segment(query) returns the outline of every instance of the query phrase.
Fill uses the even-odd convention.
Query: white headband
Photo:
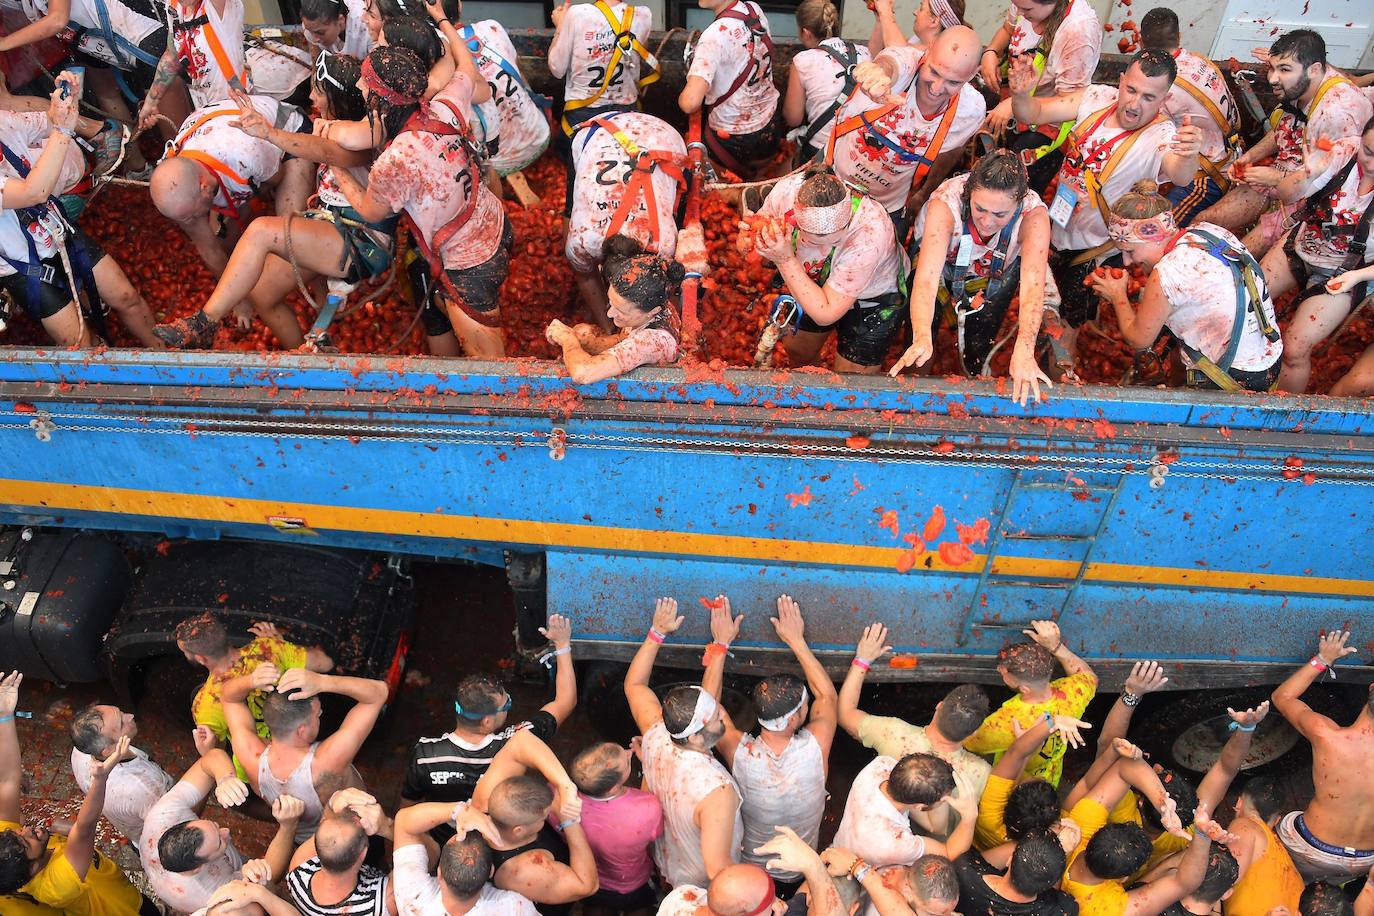
[[[765,730],[777,732],[783,730],[792,716],[796,714],[806,703],[808,699],[808,689],[803,685],[803,691],[800,699],[794,707],[781,716],[770,719],[758,719],[759,726]]]
[[[718,705],[713,697],[699,686],[693,685],[692,689],[698,690],[698,694],[693,715],[689,723],[679,732],[668,732],[671,738],[681,740],[689,737],[703,730],[707,722],[715,712]]]
[[[961,25],[962,21],[956,14],[946,0],[930,0],[931,11],[934,12],[944,27],[951,28]]]
[[[793,221],[799,229],[811,235],[824,236],[834,233],[847,226],[852,218],[854,207],[851,198],[847,197],[842,201],[832,205],[795,208],[792,212]]]

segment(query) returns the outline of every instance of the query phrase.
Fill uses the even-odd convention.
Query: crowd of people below
[[[505,356],[499,291],[520,246],[502,202],[506,184],[519,193],[523,170],[552,147],[568,164],[565,254],[589,321],[547,325],[575,383],[586,384],[682,357],[680,291],[711,269],[702,225],[686,221],[684,200],[698,153],[738,180],[724,190],[740,211],[739,247],[777,267],[771,320],[793,366],[818,363],[833,336],[836,372],[879,373],[907,327],[912,341],[889,371],[930,371],[935,345],[957,348],[959,369],[971,376],[991,374],[993,355],[1010,342],[1011,397],[1023,404],[1073,372],[1082,330],[1100,334],[1103,302],[1136,360],[1135,379],[1222,391],[1308,390],[1313,351],[1349,323],[1374,278],[1374,112],[1367,83],[1331,67],[1319,33],[1296,28],[1255,52],[1278,101],[1261,140],[1244,149],[1237,102],[1216,63],[1181,47],[1178,15],[1160,6],[1141,16],[1136,50],[1115,86],[1094,83],[1105,29],[1085,0],[1015,0],[987,45],[964,21],[963,0],[922,0],[908,37],[888,0],[876,0],[868,46],[839,36],[839,12],[830,0],[803,0],[795,11],[801,46],[779,91],[768,18],[754,0],[697,0],[715,18],[692,42],[680,112],[705,122],[698,150],[674,126],[639,109],[642,89],[658,79],[649,8],[609,0],[553,6],[548,70],[564,84],[561,112],[524,79],[509,35],[497,20],[463,23],[461,0],[305,0],[302,37],[319,55],[244,39],[242,0],[24,0],[29,25],[0,39],[2,51],[77,29],[76,68],[62,71],[50,101],[5,94],[0,119],[0,285],[64,346],[105,340],[104,303],[145,347],[209,347],[222,321],[261,319],[285,349],[308,342],[287,297],[300,284],[327,281],[333,298],[404,268],[432,356]],[[98,172],[127,148],[125,167],[148,179],[152,203],[184,231],[219,284],[191,315],[160,324],[115,260],[73,222],[90,169],[78,144],[91,148]],[[1374,393],[1374,346],[1331,389],[1342,396]],[[156,164],[121,143],[129,128],[163,131],[167,150]],[[79,117],[86,73],[94,96],[130,123]],[[397,260],[396,236],[404,219],[419,256]],[[275,216],[253,216],[254,198],[271,196]],[[779,163],[786,138],[798,154]]]
[[[186,619],[176,628],[178,647],[208,674],[192,703],[198,760],[178,779],[136,745],[135,717],[113,705],[90,705],[71,720],[71,771],[85,798],[65,837],[24,818],[18,672],[0,679],[0,911],[7,916],[152,916],[160,912],[214,916],[566,916],[571,913],[677,916],[1075,916],[1371,916],[1374,906],[1374,789],[1360,775],[1374,755],[1374,690],[1351,725],[1335,721],[1303,702],[1310,687],[1356,651],[1344,629],[1322,632],[1313,656],[1254,708],[1231,709],[1224,747],[1200,781],[1153,763],[1126,736],[1141,698],[1169,684],[1159,663],[1138,661],[1103,720],[1083,720],[1099,678],[1053,621],[1037,621],[997,656],[997,671],[1012,696],[994,709],[986,690],[970,683],[950,689],[925,724],[866,712],[859,702],[868,670],[891,650],[885,625],[866,627],[839,690],[808,644],[802,608],[783,594],[770,621],[798,671],[764,676],[752,688],[756,727],[741,729],[722,706],[723,676],[743,620],[724,595],[711,601],[701,683],[655,691],[650,685],[658,653],[685,622],[674,599],[660,598],[622,686],[638,734],[627,747],[599,740],[561,761],[547,744],[578,705],[570,622],[555,614],[546,623],[554,697],[523,720],[499,680],[473,673],[457,684],[450,731],[416,740],[404,771],[388,785],[366,786],[353,763],[389,697],[386,682],[337,674],[328,652],[291,643],[270,624],[255,624],[242,647],[210,613]],[[1277,713],[1312,746],[1314,796],[1303,810],[1287,810],[1275,779],[1255,776],[1234,787],[1261,722]],[[101,815],[138,851],[150,900],[94,842]],[[244,839],[207,816],[211,797],[218,806],[275,821],[267,849],[241,849]],[[828,761],[839,728],[875,754],[851,780],[833,778]],[[1064,756],[1096,734],[1094,759],[1076,783],[1065,780]],[[343,697],[348,709],[334,731],[321,731],[321,696]],[[844,805],[833,840],[821,843],[822,818],[831,794]],[[376,798],[399,786],[401,806],[389,815]]]

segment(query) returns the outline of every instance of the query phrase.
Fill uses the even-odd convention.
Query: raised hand
[[[892,649],[887,643],[888,631],[887,627],[879,623],[874,623],[865,628],[864,632],[856,648],[856,657],[870,664]]]
[[[267,621],[257,621],[249,626],[249,632],[256,637],[266,639],[282,639],[283,635],[276,625]],[[251,103],[248,108],[256,114],[256,109],[251,108]],[[231,89],[231,95],[235,93]]]
[[[252,884],[265,886],[272,881],[272,870],[270,864],[264,859],[259,858],[246,861],[242,867],[243,880]]]
[[[554,614],[549,616],[547,627],[539,627],[539,632],[554,645],[557,650],[570,646],[572,629],[570,618],[562,615]]]
[[[1229,716],[1237,725],[1251,730],[1261,722],[1267,715],[1270,709],[1270,701],[1266,700],[1252,709],[1237,711],[1228,707],[1227,711]]]
[[[799,605],[791,596],[783,594],[777,600],[778,615],[770,619],[781,641],[789,645],[804,642],[804,622]]]
[[[302,700],[315,696],[323,689],[324,683],[322,676],[318,673],[304,668],[295,668],[289,670],[282,675],[277,685],[277,691],[285,696],[289,700]]]
[[[1123,737],[1118,737],[1113,740],[1112,748],[1121,758],[1131,760],[1139,760],[1143,759],[1143,752],[1139,747]]]
[[[123,759],[129,748],[130,740],[128,736],[122,736],[118,741],[115,746],[103,760],[93,760],[90,771],[92,778],[106,778]]]
[[[849,875],[859,859],[857,855],[850,850],[840,847],[832,846],[821,852],[821,858],[829,874],[834,877],[844,877]]]
[[[1167,796],[1159,813],[1161,824],[1167,832],[1180,838],[1191,841],[1192,837],[1183,826],[1177,810],[1177,803],[1173,796]],[[1195,824],[1197,813],[1195,810]]]
[[[560,820],[564,822],[579,820],[581,816],[583,804],[581,798],[576,791],[563,793],[559,810]]]
[[[1086,742],[1079,731],[1085,729],[1090,729],[1094,726],[1087,722],[1068,715],[1055,715],[1053,718],[1052,731],[1060,733],[1071,748],[1075,749],[1082,746]]]
[[[1053,652],[1057,651],[1063,644],[1063,638],[1058,624],[1051,620],[1032,620],[1030,628],[1023,630],[1024,634],[1028,636],[1041,647]]]
[[[675,598],[663,597],[656,600],[652,627],[665,636],[675,632],[684,623],[685,617],[678,615],[678,604]]]
[[[1163,673],[1163,668],[1156,661],[1148,660],[1134,663],[1130,674],[1127,678],[1125,684],[1125,691],[1140,696],[1160,690],[1168,683],[1169,679]]]
[[[199,756],[204,756],[212,750],[218,747],[218,741],[212,730],[207,725],[197,725],[192,731],[193,743]]]
[[[726,645],[732,644],[737,637],[743,620],[744,615],[732,616],[729,597],[720,594],[710,608],[710,627],[713,641]]]
[[[1183,124],[1177,128],[1175,138],[1170,148],[1173,153],[1180,156],[1190,156],[1199,154],[1202,148],[1203,138],[1202,130],[1191,123],[1191,116],[1185,115],[1183,119]]]
[[[1193,821],[1193,826],[1214,842],[1225,844],[1236,843],[1237,837],[1228,831],[1210,817],[1206,802],[1200,802],[1195,809]]]
[[[1355,647],[1347,645],[1350,635],[1348,630],[1333,628],[1320,636],[1317,654],[1327,665],[1333,665],[1342,659],[1357,652]]]
[[[1008,88],[1013,96],[1029,96],[1036,87],[1039,81],[1039,75],[1035,69],[1032,55],[1027,54],[1013,56],[1008,73]]]
[[[883,103],[888,102],[892,87],[892,78],[880,64],[872,61],[867,61],[857,65],[853,72],[853,79],[860,89],[876,102]]]
[[[0,679],[0,716],[13,716],[17,708],[18,702],[18,692],[24,676],[16,670]]]
[[[284,825],[297,823],[303,815],[305,810],[304,802],[294,796],[287,794],[278,797],[272,804],[272,816],[280,824]]]
[[[275,664],[271,662],[266,662],[256,666],[251,675],[253,688],[258,690],[271,691],[275,690],[279,682],[282,678],[282,674]]]

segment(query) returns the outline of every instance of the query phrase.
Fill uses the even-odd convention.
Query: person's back
[[[779,825],[790,827],[810,845],[817,846],[826,797],[826,775],[825,758],[819,744],[811,732],[804,728],[791,735],[781,753],[773,749],[763,735],[747,736],[741,741],[731,762],[731,770],[739,786],[744,832],[742,860],[765,866],[769,858],[753,851],[773,838]],[[784,881],[795,881],[801,876],[788,872],[773,872]]]
[[[1238,815],[1227,828],[1243,842],[1248,842],[1253,850],[1253,858],[1235,885],[1232,894],[1221,902],[1224,916],[1264,916],[1277,904],[1287,906],[1291,912],[1297,913],[1298,900],[1304,885],[1291,857],[1268,824],[1253,813]]]
[[[663,833],[664,818],[661,803],[652,793],[624,785],[630,774],[632,751],[614,744],[602,743],[584,749],[574,758],[569,771],[582,799],[582,826],[596,861],[599,888],[588,904],[626,911],[652,906],[657,898],[651,882],[653,870],[652,845]]]
[[[1064,870],[1066,857],[1055,836],[1042,831],[1022,838],[1013,854],[1009,869],[1005,873],[993,867],[977,850],[970,850],[955,861],[954,866],[959,885],[958,912],[966,916],[1078,916],[1078,904],[1066,893],[1054,887]]]
[[[593,112],[606,109],[623,110],[633,106],[638,98],[640,77],[646,68],[644,60],[632,47],[626,48],[631,35],[639,44],[648,40],[653,13],[648,6],[632,6],[623,2],[579,3],[566,7],[554,41],[549,47],[549,65],[554,77],[565,78],[564,99],[584,103],[570,122],[579,123]]]

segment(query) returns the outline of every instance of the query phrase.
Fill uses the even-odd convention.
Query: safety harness
[[[826,152],[826,164],[833,166],[836,145],[840,138],[860,130],[865,132],[860,142],[875,143],[893,153],[901,163],[916,163],[916,170],[912,179],[912,189],[918,188],[936,161],[954,120],[961,95],[956,94],[949,102],[937,128],[923,152],[910,149],[894,141],[877,127],[876,123],[906,103],[904,97],[852,116],[837,124],[832,132]]]
[[[56,197],[50,196],[43,204],[15,209],[28,248],[28,259],[22,261],[0,254],[15,271],[25,277],[25,308],[36,318],[40,309],[42,283],[66,288],[74,283],[76,288],[67,288],[78,309],[82,308],[79,296],[83,290],[88,298],[90,318],[101,339],[109,340],[109,336],[104,323],[104,310],[93,275],[94,264],[86,247],[75,240],[75,231],[64,217],[61,203]],[[42,222],[47,215],[55,217],[62,229],[62,238],[53,240],[68,253],[72,275],[66,283],[59,283],[60,276],[54,266],[43,263],[29,227]],[[21,180],[29,178],[30,168],[26,161],[0,141],[0,154]]]
[[[1269,117],[1270,127],[1276,129],[1284,113],[1291,114],[1298,123],[1305,125],[1327,93],[1338,84],[1351,82],[1348,78],[1340,74],[1327,77],[1320,86],[1311,103],[1305,111],[1295,107],[1286,102],[1281,103],[1274,108]]]
[[[709,109],[722,105],[745,86],[755,70],[754,60],[758,47],[762,45],[771,70],[771,60],[774,50],[774,44],[769,32],[748,0],[738,1],[716,15],[716,20],[734,20],[743,23],[749,32],[745,64],[725,92],[715,99],[703,114],[708,126],[704,133],[704,140],[711,154],[728,169],[742,176],[748,172],[748,165],[740,161],[723,143],[715,130],[709,129]]]
[[[565,101],[561,126],[566,135],[571,137],[574,132],[574,127],[568,118],[568,113],[593,105],[604,95],[611,85],[624,56],[632,52],[640,57],[648,72],[642,72],[636,83],[640,89],[660,79],[658,60],[633,33],[632,28],[636,8],[626,3],[623,21],[618,19],[606,0],[596,0],[594,6],[606,19],[614,36],[614,43],[611,56],[607,63],[601,84],[593,95],[584,99],[569,99]]]
[[[1019,201],[1010,221],[1000,230],[993,246],[987,246],[993,256],[989,272],[986,276],[976,276],[969,280],[969,269],[972,264],[971,254],[973,241],[978,240],[978,233],[972,222],[967,202],[961,206],[964,229],[953,262],[956,277],[949,292],[950,297],[957,314],[962,304],[966,309],[970,295],[985,290],[992,281],[1000,278],[1005,267],[1011,240],[1019,228],[1022,206]],[[968,238],[968,260],[960,264],[964,246],[963,238]]]
[[[1180,75],[1174,83],[1201,105],[1208,113],[1220,131],[1223,138],[1226,151],[1220,160],[1214,160],[1199,156],[1200,171],[1213,180],[1224,194],[1229,188],[1231,182],[1224,175],[1225,166],[1243,149],[1243,141],[1240,135],[1238,122],[1234,123],[1226,117],[1214,100],[1199,87]],[[1224,78],[1213,63],[1206,61],[1224,85]]]
[[[189,19],[178,18],[183,14],[178,3],[174,2],[168,6],[175,20],[171,25],[178,44],[178,56],[189,63],[192,57],[194,33],[197,29],[203,30],[206,43],[223,77],[231,88],[246,92],[247,80],[246,72],[240,72],[235,69],[226,50],[209,18],[208,12]],[[195,8],[202,9],[204,0]]]
[[[1050,143],[1032,150],[1025,150],[1022,155],[1024,164],[1028,166],[1057,150],[1065,143],[1074,125],[1073,121],[1067,121],[1057,125],[1057,131],[1054,125],[1027,125],[1031,130],[1041,133],[1050,139]],[[1031,51],[1033,68],[1037,78],[1037,85],[1030,94],[1033,98],[1038,90],[1038,78],[1044,74],[1051,48],[1046,46],[1043,39]],[[1011,63],[1011,54],[1001,65],[1003,79],[1007,78]],[[1075,0],[1071,0],[1065,10],[1063,19],[1066,20]]]
[[[817,286],[823,287],[829,278],[838,246],[830,250],[816,275],[812,278]],[[864,195],[850,189],[850,225],[859,212],[864,199]],[[900,261],[897,279],[898,290],[904,299],[908,294],[908,273],[902,266],[905,261]],[[792,225],[791,234],[792,252],[797,253],[801,231],[791,219],[791,211],[788,212],[786,222]]]
[[[1176,335],[1178,343],[1197,369],[1222,390],[1235,392],[1244,389],[1229,373],[1239,349],[1247,313],[1253,312],[1267,341],[1277,342],[1282,335],[1277,326],[1271,323],[1262,306],[1263,298],[1260,288],[1261,267],[1243,246],[1236,246],[1207,230],[1195,228],[1182,230],[1165,248],[1166,255],[1180,243],[1204,252],[1219,261],[1230,270],[1236,292],[1236,305],[1227,349],[1219,360],[1214,361]],[[1188,240],[1190,236],[1200,239],[1202,244]]]
[[[463,145],[467,160],[466,171],[470,180],[471,192],[463,207],[447,222],[436,230],[432,239],[427,244],[421,230],[409,213],[404,217],[410,226],[412,239],[430,266],[431,276],[458,305],[464,301],[443,266],[441,253],[445,244],[462,229],[476,208],[482,185],[482,175],[478,165],[479,158],[468,124],[459,107],[449,99],[435,98],[431,103],[445,105],[457,120],[456,125],[434,115],[423,107],[408,119],[400,132],[427,133],[439,138],[457,137]]]
[[[1159,114],[1149,123],[1133,130],[1125,130],[1099,144],[1091,152],[1094,159],[1103,148],[1111,151],[1109,157],[1100,170],[1096,171],[1088,164],[1083,145],[1119,107],[1116,102],[1075,124],[1068,137],[1063,169],[1072,172],[1081,170],[1090,203],[1098,210],[1104,226],[1110,225],[1111,211],[1101,191],[1141,134],[1165,119],[1163,113]],[[1082,252],[1069,262],[1072,267],[1092,260],[1116,246],[1111,240]]]
[[[816,48],[828,54],[836,64],[842,68],[840,75],[844,81],[841,91],[836,98],[809,126],[802,138],[803,146],[810,145],[817,134],[833,121],[842,104],[853,95],[856,85],[853,76],[853,70],[859,61],[857,44],[853,40],[843,39],[843,51],[823,43]],[[818,161],[823,158],[823,151],[817,148],[815,157]]]
[[[587,136],[589,141],[592,132],[599,128],[607,132],[630,158],[633,168],[624,184],[605,235],[607,239],[619,234],[642,201],[646,212],[651,249],[659,250],[660,234],[659,213],[653,185],[655,169],[671,177],[677,185],[673,209],[676,209],[677,199],[687,186],[682,156],[668,151],[643,149],[620,127],[607,117],[597,117],[591,120],[592,130]]]
[[[1333,225],[1334,201],[1352,172],[1358,165],[1358,157],[1353,157],[1317,192],[1305,200],[1296,216],[1299,227],[1303,224],[1314,226],[1320,235],[1328,237],[1349,234],[1350,240],[1345,258],[1336,273],[1348,272],[1361,266],[1364,262],[1374,216],[1374,202],[1367,206],[1356,223],[1345,225]],[[1284,252],[1296,276],[1299,265],[1305,275],[1307,268],[1295,252],[1299,229],[1294,229],[1288,236],[1284,244]],[[1302,290],[1295,299],[1295,305],[1324,291],[1324,283],[1317,283]]]
[[[485,57],[493,62],[519,89],[524,91],[547,116],[551,114],[553,104],[552,99],[534,91],[526,81],[516,65],[501,55],[488,43],[482,41],[472,25],[462,25],[459,30],[473,57]]]
[[[204,151],[184,148],[184,144],[204,125],[218,118],[230,116],[237,117],[240,113],[236,107],[219,109],[202,114],[168,143],[164,158],[179,157],[190,159],[208,170],[214,177],[218,185],[217,199],[221,194],[225,201],[224,205],[211,204],[211,211],[225,218],[232,218],[244,229],[247,224],[246,206],[237,203],[225,179],[232,181],[256,194],[257,186],[251,179],[245,177],[218,158]],[[281,120],[283,107],[279,107],[277,120]]]

